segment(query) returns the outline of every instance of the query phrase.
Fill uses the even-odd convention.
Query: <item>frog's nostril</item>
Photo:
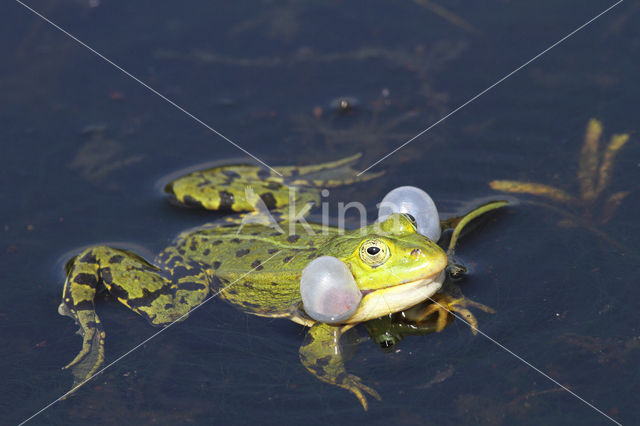
[[[417,248],[411,251],[411,255],[415,257],[417,257],[421,254],[421,250]]]

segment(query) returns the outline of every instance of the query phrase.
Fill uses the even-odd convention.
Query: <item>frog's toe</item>
[[[88,351],[82,350],[71,363],[64,367],[64,369],[71,369],[74,380],[70,394],[82,384],[92,378],[98,371],[104,362],[104,333],[94,333],[92,338],[93,340]]]
[[[420,320],[424,320],[432,315],[437,313],[436,332],[441,332],[448,325],[449,321],[449,312],[443,308],[441,304],[437,303],[432,303],[428,305],[420,315]]]
[[[453,315],[458,314],[457,316],[467,322],[471,329],[473,334],[477,336],[478,330],[478,322],[475,316],[468,308],[471,307],[479,309],[487,313],[495,313],[496,311],[487,306],[466,298],[463,296],[459,298],[454,298],[446,294],[438,294],[431,299],[433,302],[426,307],[420,316],[422,321],[437,312],[438,315],[436,331],[441,331],[449,324],[449,314]]]
[[[104,348],[105,334],[98,319],[95,315],[92,322],[81,322],[80,334],[83,336],[83,343],[82,348],[73,360],[63,368],[64,370],[71,369],[74,380],[72,391],[80,385],[92,377],[104,363]]]
[[[92,347],[92,343],[94,339],[95,332],[96,331],[92,329],[86,330],[79,329],[79,334],[83,335],[83,343],[82,348],[71,362],[62,368],[64,370],[68,369],[80,363],[91,351]]]
[[[360,402],[366,412],[368,409],[368,404],[367,399],[365,394],[367,394],[378,400],[382,400],[380,394],[372,388],[362,383],[361,379],[354,375],[350,374],[346,374],[339,386],[353,393]]]
[[[487,306],[463,297],[455,299],[450,302],[448,307],[451,311],[459,314],[468,324],[471,328],[473,334],[477,336],[478,330],[478,322],[476,318],[472,312],[466,308],[471,307],[479,309],[487,313],[495,313],[496,311],[491,308]]]
[[[453,307],[452,311],[458,313],[469,325],[473,334],[477,336],[478,330],[478,322],[474,315],[468,309],[460,307]]]

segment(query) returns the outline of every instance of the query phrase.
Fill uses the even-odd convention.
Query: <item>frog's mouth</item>
[[[345,323],[356,323],[366,321],[403,310],[413,306],[425,300],[433,295],[441,288],[445,278],[445,271],[443,270],[438,273],[429,277],[419,279],[376,290],[366,290],[362,292],[363,296],[358,309]]]

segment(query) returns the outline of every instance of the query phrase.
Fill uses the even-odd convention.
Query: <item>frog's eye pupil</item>
[[[359,250],[361,260],[370,266],[374,268],[379,266],[383,264],[389,258],[390,254],[389,248],[386,244],[379,240],[375,240],[371,239],[373,240],[368,240],[361,245]]]
[[[416,224],[416,220],[414,216],[410,214],[406,213],[405,214],[408,218],[414,225]]]

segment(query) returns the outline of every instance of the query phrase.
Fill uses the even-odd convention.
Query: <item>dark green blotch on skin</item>
[[[329,364],[331,360],[331,356],[327,356],[322,358],[317,359],[315,363],[319,368],[323,368],[329,365]]]
[[[93,253],[92,252],[88,252],[81,258],[78,260],[81,262],[93,264],[97,264],[98,263],[97,259]]]
[[[86,301],[81,301],[76,304],[72,305],[75,311],[86,310],[93,310],[94,306],[93,301],[89,301],[85,300]]]
[[[293,243],[297,242],[300,238],[300,235],[294,234],[291,235],[287,237],[287,239],[288,242]]]
[[[261,265],[261,261],[260,260],[256,260],[251,264],[251,268],[254,269]]]
[[[220,203],[219,208],[222,210],[231,210],[232,207],[234,203],[234,195],[226,191],[219,191]]]
[[[277,203],[275,198],[273,194],[270,192],[266,192],[268,193],[261,194],[260,197],[268,209],[273,209],[277,207]]]
[[[236,172],[229,170],[223,170],[222,173],[223,174],[228,177],[234,179],[234,178],[236,179],[242,177],[237,173]]]
[[[282,184],[281,184],[277,182],[269,182],[266,186],[269,190],[276,191],[282,188]]]
[[[243,249],[236,251],[236,257],[240,257],[244,256],[250,252],[250,250],[248,249]]]
[[[217,261],[215,261],[212,263],[212,267],[215,271],[216,270],[221,266],[221,262]]]
[[[95,275],[94,274],[84,273],[78,273],[74,278],[74,282],[78,284],[87,285],[93,288],[97,288],[97,279]]]
[[[266,169],[261,169],[257,172],[257,176],[261,179],[265,179],[271,176],[270,172]]]
[[[133,309],[146,306],[151,306],[152,302],[159,296],[171,293],[171,288],[167,286],[168,287],[163,287],[157,290],[152,292],[145,288],[142,289],[143,295],[142,297],[133,299],[128,299],[127,304]]]
[[[114,283],[113,282],[110,286],[109,293],[113,296],[120,299],[127,300],[129,297],[128,293],[125,289],[118,285]]]
[[[283,263],[288,263],[292,260],[293,256],[288,256],[283,259]]]
[[[236,244],[241,242],[241,240],[237,238],[233,238],[235,239],[231,239],[230,242],[235,243],[236,243]]]
[[[203,208],[204,207],[202,203],[191,196],[186,194],[183,198],[183,202],[186,206],[193,207]]]
[[[268,249],[268,254],[273,254],[279,251],[279,249],[275,249],[275,248],[273,249]]]
[[[220,240],[216,240],[211,243],[214,246],[221,244],[224,241]]]
[[[203,254],[204,256],[208,256],[210,253],[211,252],[210,249],[208,249],[208,248],[204,250]]]

